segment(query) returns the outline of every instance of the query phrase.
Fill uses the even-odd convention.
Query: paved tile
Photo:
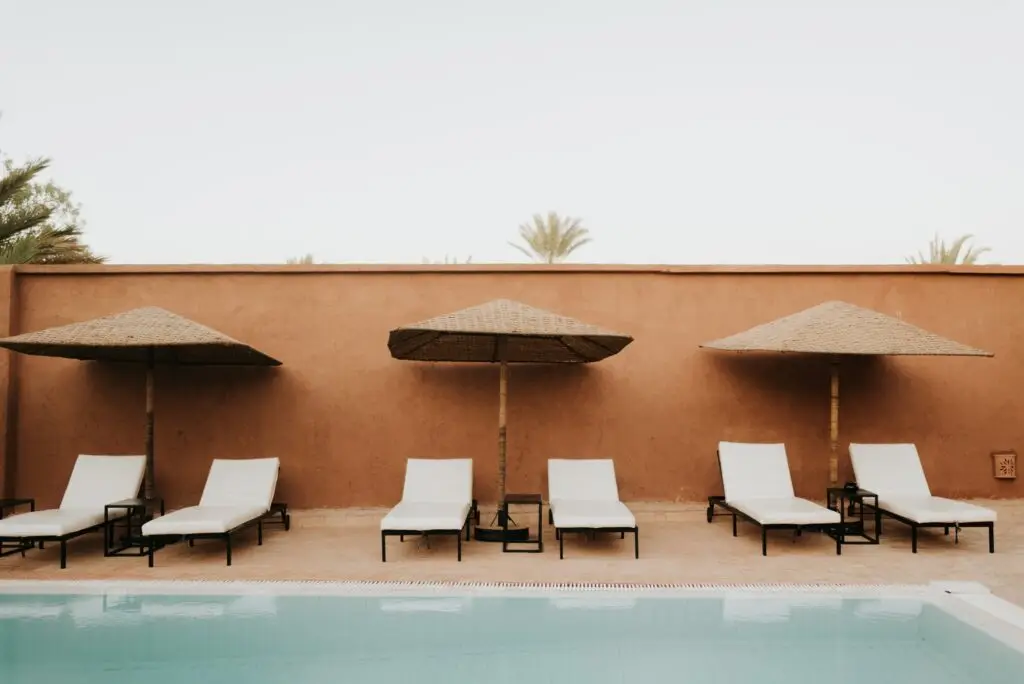
[[[256,546],[255,531],[245,533],[235,544],[234,565],[225,567],[222,543],[214,541],[198,542],[194,548],[179,544],[157,553],[157,568],[149,569],[144,558],[103,558],[98,536],[86,537],[69,544],[69,568],[60,571],[56,547],[0,559],[0,579],[225,579],[408,580],[539,582],[708,583],[790,582],[809,583],[921,583],[933,580],[971,580],[984,583],[998,595],[1024,606],[1024,501],[980,502],[999,511],[996,554],[988,554],[985,530],[962,530],[959,545],[940,531],[922,532],[918,554],[911,554],[909,529],[890,521],[880,546],[848,546],[836,557],[832,540],[815,533],[796,538],[784,531],[769,535],[769,555],[762,558],[757,528],[740,523],[740,537],[732,538],[728,517],[706,523],[703,506],[692,504],[633,504],[641,529],[639,561],[632,558],[632,541],[610,535],[593,540],[566,537],[566,559],[560,561],[552,531],[546,526],[544,554],[502,554],[500,545],[475,542],[464,543],[463,563],[456,562],[453,538],[434,538],[429,549],[419,540],[388,539],[388,562],[381,564],[378,525],[383,509],[312,510],[294,512],[291,531],[269,527],[262,547]]]

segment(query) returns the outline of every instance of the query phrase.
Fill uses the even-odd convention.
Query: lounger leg
[[[767,530],[763,525],[761,529],[762,545],[762,555],[765,556],[767,555]]]
[[[841,556],[842,550],[842,545],[844,537],[841,529],[836,529],[835,533],[836,549],[836,554]]]
[[[61,569],[66,569],[67,542],[64,540],[60,540],[60,565]]]
[[[404,542],[404,534],[400,535],[399,534],[400,542]]]
[[[638,527],[635,527],[633,531],[634,535],[634,544],[635,558],[638,559],[639,557],[639,538]]]
[[[263,541],[263,523],[261,518],[257,523],[258,529],[258,545],[262,545]]]
[[[564,558],[564,535],[560,533],[556,530],[556,535],[559,541],[559,558],[562,559]]]
[[[226,543],[226,556],[227,566],[231,566],[232,562],[232,552],[231,537],[230,533],[225,535]]]
[[[381,532],[381,554],[382,562],[386,562],[386,534],[383,532]]]
[[[735,538],[737,535],[737,517],[735,513],[733,513],[732,516],[732,534]]]
[[[148,565],[150,568],[154,567],[154,560],[156,541],[155,539],[149,539],[148,542]]]
[[[471,513],[469,518],[467,517],[465,528],[465,541],[470,541],[471,523]]]
[[[947,537],[949,534],[949,526],[945,526],[944,529],[944,533]]]
[[[988,526],[989,544],[989,552],[994,554],[995,548],[994,527],[994,523],[990,523]]]
[[[917,554],[918,536],[918,529],[916,525],[911,525],[912,533],[912,552]]]
[[[461,563],[462,557],[462,537],[461,532],[456,535],[457,539],[457,560]]]

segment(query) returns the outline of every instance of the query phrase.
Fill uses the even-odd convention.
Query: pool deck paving
[[[543,554],[503,554],[500,543],[463,542],[463,561],[457,563],[454,537],[431,537],[429,550],[420,538],[388,538],[388,563],[381,563],[379,523],[386,509],[324,509],[293,511],[290,532],[275,525],[266,527],[263,547],[257,546],[255,529],[243,532],[234,544],[233,566],[226,567],[223,542],[212,540],[171,546],[156,553],[156,568],[148,568],[145,557],[103,557],[101,535],[90,535],[69,543],[67,569],[61,571],[57,546],[0,559],[0,580],[143,580],[322,580],[571,583],[728,584],[772,583],[915,584],[939,580],[977,581],[1001,597],[1024,606],[1024,500],[976,501],[997,511],[996,554],[988,554],[986,529],[962,529],[958,545],[940,530],[921,531],[918,554],[911,553],[909,527],[887,520],[881,545],[847,545],[837,557],[833,540],[818,533],[770,532],[767,557],[761,556],[759,530],[740,521],[738,538],[733,538],[728,516],[707,524],[703,503],[630,503],[640,526],[640,560],[634,560],[631,536],[621,541],[616,533],[588,540],[576,535],[565,536],[565,559],[560,561],[553,531],[545,522]],[[483,508],[483,523],[492,513]]]

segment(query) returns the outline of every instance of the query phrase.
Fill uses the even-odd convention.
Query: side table
[[[842,544],[878,544],[881,525],[881,515],[878,505],[878,498],[876,493],[862,489],[849,489],[845,487],[829,487],[827,491],[827,508],[836,511],[840,514],[840,524],[838,529],[829,535]],[[868,534],[865,523],[865,500],[870,500],[867,505],[874,510],[874,527],[872,536]],[[859,510],[859,517],[854,517],[854,510]]]
[[[509,553],[543,553],[543,504],[542,495],[538,493],[527,493],[513,494],[505,494],[503,503],[502,530],[503,528],[502,551]],[[513,505],[535,505],[537,509],[537,522],[538,528],[536,537],[532,537],[524,540],[512,542],[508,541],[509,507]],[[530,548],[510,548],[509,544],[524,545],[529,545]]]
[[[165,514],[163,499],[153,499],[133,498],[106,504],[104,512],[104,525],[105,535],[104,556],[123,556],[127,555],[140,556],[147,552],[141,533],[142,526],[154,517],[153,513],[158,509],[161,516]],[[124,524],[124,533],[119,540],[115,540],[115,530],[120,522]],[[121,545],[114,546],[119,541]]]
[[[33,498],[10,498],[6,499],[0,499],[0,521],[9,513],[15,513],[15,509],[20,506],[28,506],[30,511],[35,512],[35,502]],[[2,557],[18,553],[24,556],[26,550],[34,548],[34,543],[17,540],[10,541],[0,541],[0,557]]]

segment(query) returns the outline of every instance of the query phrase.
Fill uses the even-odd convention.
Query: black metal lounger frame
[[[995,553],[994,521],[974,522],[934,522],[924,523],[915,521],[878,506],[878,512],[897,521],[909,526],[911,530],[911,539],[912,553],[917,553],[918,543],[918,529],[923,528],[943,528],[946,536],[951,528],[955,528],[957,537],[959,528],[988,528],[989,553]],[[872,509],[877,508],[869,504],[865,504],[866,509]],[[879,538],[881,535],[881,526],[878,530]]]
[[[841,556],[842,550],[843,537],[838,524],[829,524],[825,523],[798,525],[789,523],[783,524],[764,524],[742,511],[727,503],[724,496],[709,496],[706,514],[707,522],[711,523],[714,517],[728,514],[732,516],[732,527],[733,537],[737,536],[737,518],[741,518],[758,526],[761,532],[762,555],[767,556],[767,531],[776,529],[793,530],[797,537],[801,535],[803,530],[816,531],[823,531],[836,540],[836,554]],[[729,513],[715,513],[716,506],[724,509]]]
[[[23,558],[26,551],[35,548],[43,549],[45,542],[56,542],[60,544],[60,569],[67,569],[67,542],[83,535],[102,530],[106,533],[107,523],[102,522],[95,525],[60,536],[49,535],[45,536],[0,537],[0,558],[20,552]],[[4,544],[14,543],[15,547],[4,550]],[[111,520],[110,525],[115,521]]]
[[[563,533],[567,532],[588,535],[593,535],[597,533],[620,533],[620,539],[624,539],[626,533],[632,533],[634,536],[634,558],[639,559],[639,542],[638,525],[631,527],[559,527],[555,526],[554,515],[549,506],[548,516],[549,524],[554,527],[556,539],[559,541],[559,558],[564,559],[564,550]]]
[[[154,557],[156,551],[174,543],[187,540],[190,546],[194,545],[194,540],[211,539],[224,539],[226,549],[226,566],[232,566],[232,535],[254,525],[257,527],[257,544],[262,546],[264,521],[271,516],[280,515],[280,521],[286,532],[290,529],[290,515],[287,511],[287,507],[280,504],[274,504],[265,512],[256,517],[246,521],[225,532],[215,533],[202,533],[179,535],[153,535],[143,537],[145,546],[148,556],[148,567],[154,567]]]
[[[470,541],[471,525],[474,521],[479,526],[479,512],[477,500],[473,499],[465,520],[462,527],[458,529],[414,530],[381,530],[381,556],[382,562],[386,562],[386,538],[390,536],[399,536],[402,542],[406,536],[423,536],[429,545],[429,536],[455,536],[457,540],[457,559],[460,563],[462,559],[462,535],[465,531],[465,541]]]

